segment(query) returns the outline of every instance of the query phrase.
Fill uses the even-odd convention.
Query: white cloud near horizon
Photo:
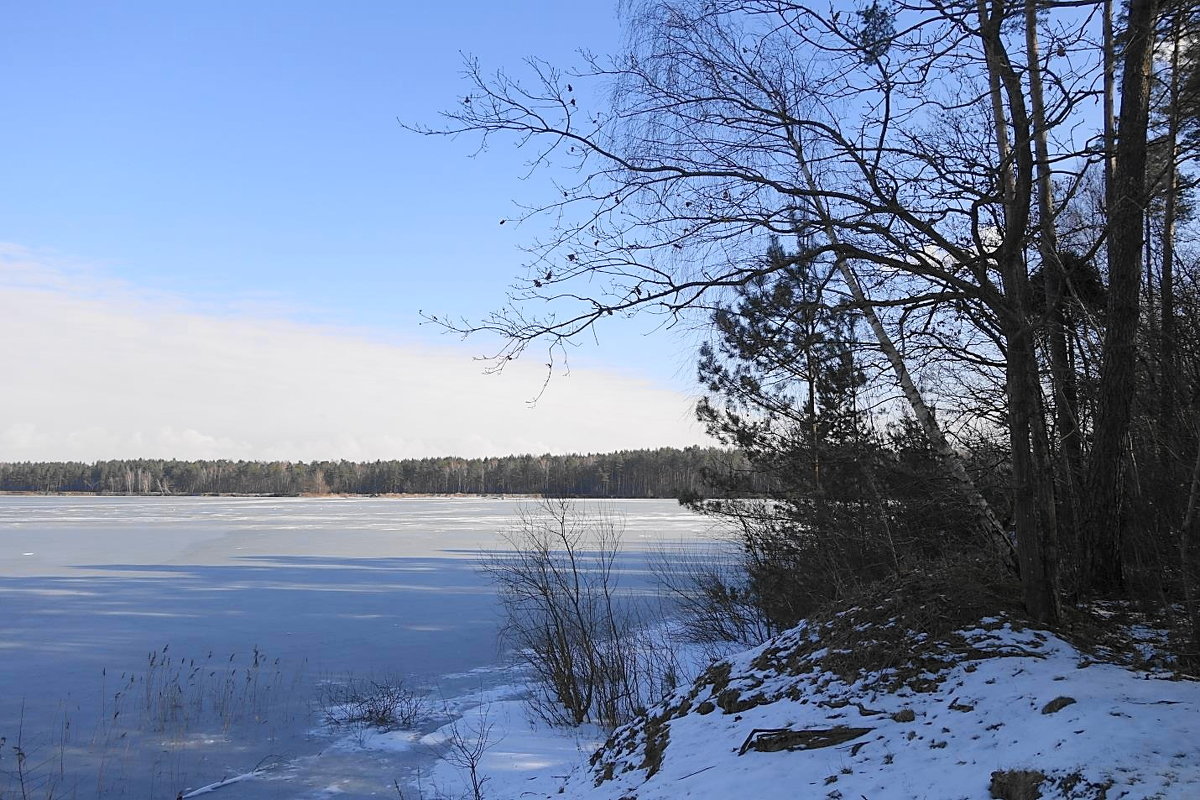
[[[389,343],[358,332],[277,319],[231,316],[196,310],[183,297],[145,292],[10,245],[0,245],[0,368],[6,388],[0,394],[0,461],[94,460],[139,457],[315,460],[330,459],[369,460],[451,455],[476,456],[534,453],[596,452],[705,442],[691,412],[692,398],[618,371],[579,369],[555,378],[534,407],[527,405],[545,378],[540,364],[515,362],[499,375],[486,375],[466,347]]]

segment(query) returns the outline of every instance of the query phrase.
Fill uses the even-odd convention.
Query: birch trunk
[[[866,294],[853,268],[847,260],[837,255],[836,265],[856,304],[861,310],[896,378],[898,384],[918,423],[972,511],[975,519],[976,532],[984,542],[990,544],[1011,566],[1013,554],[1013,547],[990,505],[971,479],[960,456],[947,439],[911,375],[901,353],[883,324]],[[813,198],[812,204],[821,222],[827,237],[837,253],[839,238],[831,216],[819,199],[818,189],[802,147],[797,143],[794,147],[796,157],[808,189]]]
[[[1057,471],[1057,485],[1063,487],[1059,533],[1065,531],[1074,552],[1078,551],[1076,536],[1080,512],[1079,482],[1082,475],[1082,454],[1079,425],[1078,397],[1073,373],[1070,367],[1063,309],[1064,272],[1055,225],[1057,217],[1054,203],[1052,173],[1049,151],[1036,4],[1031,0],[1026,0],[1024,11],[1029,90],[1035,157],[1039,220],[1039,251],[1044,279],[1047,336],[1057,440],[1061,466]]]

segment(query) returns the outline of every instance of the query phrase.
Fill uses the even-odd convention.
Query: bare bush
[[[327,681],[322,686],[318,701],[325,723],[337,727],[365,726],[388,730],[412,727],[429,714],[427,698],[406,687],[402,678],[362,679],[351,677],[343,681]]]
[[[498,743],[492,736],[494,723],[491,719],[489,706],[484,704],[477,707],[474,712],[474,718],[468,721],[463,717],[455,720],[449,727],[447,742],[448,749],[441,756],[448,763],[458,768],[465,776],[470,785],[471,800],[483,800],[484,796],[483,788],[489,778],[480,772],[480,765],[486,752]]]
[[[681,616],[682,635],[689,640],[707,647],[711,655],[719,655],[730,645],[750,647],[760,644],[776,631],[752,592],[742,554],[728,548],[706,552],[685,551],[658,552],[652,566],[660,587],[673,601]]]
[[[615,566],[624,523],[606,511],[585,513],[567,500],[548,499],[518,511],[518,523],[506,537],[512,552],[492,556],[483,567],[495,583],[505,615],[505,635],[534,675],[531,703],[536,714],[551,724],[576,726],[590,720],[611,727],[631,718],[662,690],[663,678],[678,670],[666,641],[653,639],[632,599],[619,600]]]

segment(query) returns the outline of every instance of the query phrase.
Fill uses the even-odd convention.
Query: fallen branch
[[[277,765],[279,758],[274,756],[269,756],[261,761],[254,769],[249,772],[217,781],[186,793],[180,791],[177,796],[177,800],[186,800],[209,793],[226,786],[263,775]]]
[[[753,729],[747,737],[738,752],[739,756],[751,749],[761,752],[776,752],[784,750],[807,750],[834,746],[863,736],[874,728],[854,728],[839,726],[831,729],[818,729],[796,730],[786,728],[768,729]]]

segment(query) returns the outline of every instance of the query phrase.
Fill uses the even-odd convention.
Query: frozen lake
[[[270,780],[247,781],[233,790],[239,798],[396,796],[378,777],[414,768],[414,755],[341,752],[318,726],[313,704],[319,682],[352,674],[362,677],[398,676],[449,698],[487,681],[488,668],[501,661],[495,595],[476,568],[481,552],[502,546],[500,535],[512,527],[519,500],[452,498],[165,498],[0,496],[0,736],[8,738],[0,758],[0,796],[14,790],[17,764],[12,746],[20,736],[27,781],[41,781],[31,797],[55,796],[168,797],[252,768],[265,757],[278,765]],[[708,524],[671,501],[578,501],[615,510],[625,521],[624,585],[648,585],[641,552],[700,538]]]

